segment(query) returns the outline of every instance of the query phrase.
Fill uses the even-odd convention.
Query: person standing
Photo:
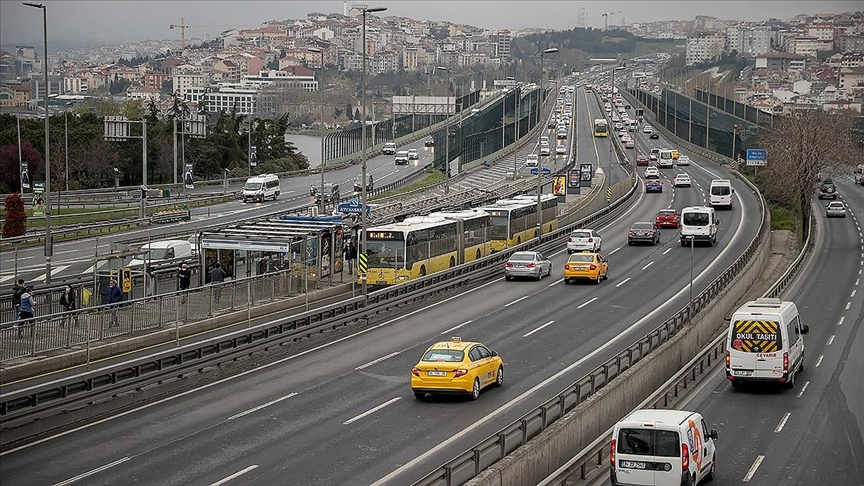
[[[12,303],[14,314],[14,320],[20,320],[20,311],[21,297],[25,290],[24,279],[18,279],[13,288],[12,299]]]
[[[64,291],[60,299],[60,303],[64,310],[66,312],[70,313],[67,319],[61,320],[61,327],[63,327],[66,320],[73,320],[76,328],[78,325],[78,316],[73,312],[77,309],[75,292],[70,284],[65,284]]]
[[[32,286],[27,286],[21,295],[19,307],[19,317],[21,322],[17,325],[18,331],[18,338],[23,337],[23,330],[25,326],[32,326],[36,325],[33,321],[35,310],[35,298],[32,293]],[[34,329],[31,327],[30,334],[33,335]]]
[[[178,287],[181,292],[181,303],[185,303],[187,298],[187,292],[190,286],[191,280],[191,272],[188,267],[187,263],[183,263],[180,267],[177,278],[178,278]]]
[[[357,249],[354,243],[351,239],[346,246],[343,251],[345,260],[348,267],[348,274],[352,275],[353,270],[354,266],[354,262],[357,257]]]
[[[106,296],[107,303],[110,305],[110,311],[111,311],[109,328],[118,325],[118,308],[123,299],[123,293],[117,285],[117,281],[113,279],[109,283],[109,287]]]
[[[214,297],[214,301],[218,303],[220,301],[221,295],[222,285],[225,281],[226,273],[221,267],[221,265],[219,262],[215,262],[213,267],[210,272],[210,281],[211,285],[214,285],[213,293]]]

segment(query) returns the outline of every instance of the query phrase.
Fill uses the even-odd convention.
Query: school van
[[[705,242],[712,246],[716,244],[718,231],[720,222],[713,207],[699,206],[682,208],[680,216],[680,240],[681,246],[689,246],[696,243]]]
[[[672,168],[674,164],[673,151],[668,149],[663,149],[659,151],[658,162],[658,168]]]
[[[249,200],[262,202],[267,198],[277,199],[280,194],[280,182],[278,178],[275,174],[266,174],[248,178],[242,190],[242,198],[244,202],[248,202]]]
[[[809,326],[801,323],[799,312],[794,302],[771,298],[762,298],[746,303],[733,313],[728,330],[725,363],[727,379],[735,386],[746,381],[780,383],[791,389],[794,385],[795,375],[804,369],[804,343],[803,336],[809,333]]]
[[[610,451],[610,483],[615,486],[629,485],[662,486],[695,486],[702,480],[710,481],[716,477],[716,465],[715,442],[720,434],[714,429],[709,430],[700,413],[678,410],[641,409],[633,412],[614,425]]]
[[[709,192],[709,205],[716,208],[725,208],[732,209],[734,198],[734,190],[729,179],[715,179],[711,181]]]

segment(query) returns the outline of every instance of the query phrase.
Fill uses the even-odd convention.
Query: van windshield
[[[174,259],[174,248],[154,248],[150,250],[149,260],[155,260]]]
[[[705,226],[709,224],[709,217],[708,213],[702,212],[688,212],[683,214],[683,224],[687,226]]]
[[[711,194],[717,196],[725,196],[730,195],[731,191],[730,187],[728,186],[712,186],[711,189]]]
[[[260,182],[247,182],[244,186],[244,190],[248,190],[252,191],[261,189],[262,185]]]
[[[617,442],[617,452],[623,454],[646,456],[673,457],[678,457],[680,453],[679,438],[677,432],[663,430],[635,428],[633,429],[626,428],[620,430]]]

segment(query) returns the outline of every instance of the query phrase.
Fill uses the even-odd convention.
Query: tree
[[[758,175],[765,188],[766,196],[773,201],[802,215],[803,221],[809,219],[813,194],[821,178],[851,173],[860,158],[860,149],[856,147],[852,137],[852,118],[847,114],[830,113],[819,110],[808,110],[775,120],[773,128],[762,132],[755,146],[766,148],[769,160],[767,166],[759,170]]]
[[[19,193],[11,193],[5,199],[5,203],[6,217],[4,221],[2,232],[3,238],[7,238],[21,236],[26,233],[26,214],[24,208],[24,201]]]
[[[20,191],[20,176],[18,152],[18,143],[13,143],[0,147],[0,192],[7,192]],[[21,159],[28,164],[28,170],[32,180],[40,180],[40,174],[43,174],[44,161],[40,153],[26,139],[21,142]]]

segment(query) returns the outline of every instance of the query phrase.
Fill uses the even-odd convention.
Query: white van
[[[804,346],[803,335],[809,334],[809,326],[801,324],[798,310],[794,302],[771,298],[761,298],[746,303],[733,313],[728,330],[725,363],[727,379],[736,387],[743,381],[755,381],[781,383],[790,388],[794,387],[795,374],[804,369]]]
[[[527,154],[526,159],[525,166],[528,167],[537,167],[539,162],[539,158],[537,154]]]
[[[709,193],[709,204],[713,207],[724,207],[730,209],[733,207],[734,195],[734,190],[729,179],[714,179],[711,183]]]
[[[153,242],[143,245],[140,249],[142,254],[136,256],[125,265],[131,267],[142,266],[146,263],[174,260],[179,258],[192,257],[192,245],[189,240],[162,240]]]
[[[681,224],[680,231],[680,241],[682,246],[689,246],[693,242],[707,242],[712,246],[717,242],[717,233],[720,221],[716,216],[714,208],[703,206],[683,207],[680,217]]]
[[[382,154],[389,155],[394,155],[396,152],[397,148],[396,143],[392,142],[389,142],[385,143],[382,149]]]
[[[658,164],[658,168],[672,168],[674,163],[674,155],[672,150],[668,149],[662,149],[659,151]]]
[[[280,194],[280,182],[278,177],[274,174],[265,174],[248,178],[242,190],[242,198],[244,202],[248,202],[249,200],[262,202],[267,198],[277,199]]]
[[[716,476],[715,443],[719,433],[713,429],[709,430],[703,418],[699,413],[677,410],[642,409],[632,412],[614,426],[610,450],[610,477],[612,485],[639,485],[666,486],[695,485],[704,479],[710,481]]]

